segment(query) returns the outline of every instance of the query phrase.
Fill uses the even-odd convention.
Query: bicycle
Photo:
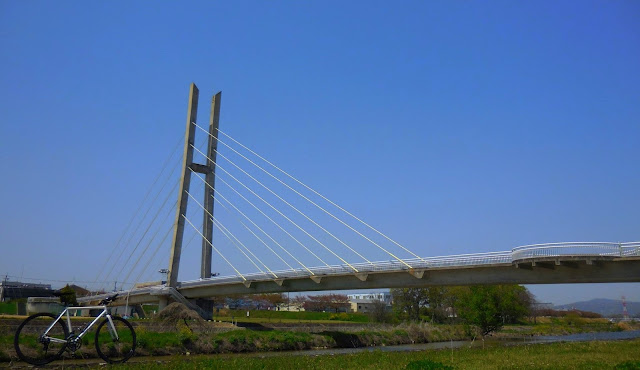
[[[73,354],[82,347],[82,339],[87,333],[100,319],[104,317],[103,321],[99,323],[95,336],[95,345],[98,355],[108,363],[112,364],[125,362],[134,355],[136,344],[136,334],[131,324],[126,320],[120,317],[111,315],[107,309],[107,305],[116,299],[117,294],[101,300],[98,306],[73,307],[66,307],[58,316],[48,313],[38,313],[30,316],[21,323],[16,332],[14,339],[14,346],[18,357],[24,361],[33,365],[44,365],[58,359],[66,349]],[[69,312],[77,309],[102,309],[101,313],[91,322],[80,330],[80,334],[75,334],[72,327]],[[66,314],[66,325],[63,318]]]

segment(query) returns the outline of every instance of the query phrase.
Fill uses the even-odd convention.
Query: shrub
[[[620,363],[615,366],[614,369],[619,370],[640,370],[640,361],[626,361],[621,363]]]
[[[437,362],[429,360],[418,360],[414,361],[408,363],[405,368],[409,370],[421,370],[442,369],[448,370],[454,367]]]

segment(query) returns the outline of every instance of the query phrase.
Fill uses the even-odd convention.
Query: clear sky
[[[315,1],[167,2],[0,1],[0,202],[0,273],[43,281],[92,281],[183,132],[189,83],[195,82],[201,89],[200,123],[208,121],[208,100],[214,91],[223,90],[221,129],[245,143],[421,256],[498,251],[525,244],[566,241],[640,241],[640,72],[640,4],[636,1]],[[602,297],[640,301],[640,284],[530,286],[541,301],[559,303]],[[198,247],[183,257],[181,278],[197,278]]]

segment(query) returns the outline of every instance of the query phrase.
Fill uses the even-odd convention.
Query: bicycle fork
[[[119,339],[119,337],[116,329],[111,316],[110,314],[106,314],[106,317],[108,321],[109,325],[109,332],[111,336],[111,337],[114,341],[118,341]]]

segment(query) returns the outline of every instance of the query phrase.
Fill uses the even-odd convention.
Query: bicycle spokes
[[[104,320],[98,328],[96,335],[96,348],[99,355],[109,363],[120,363],[126,361],[133,355],[136,344],[136,335],[130,323],[119,317],[112,317],[113,327],[108,319]]]
[[[28,318],[21,324],[16,333],[14,340],[14,345],[17,353],[20,358],[29,363],[35,365],[43,365],[56,359],[64,350],[66,346],[67,328],[59,321],[52,326],[57,317],[49,314],[37,314]]]

